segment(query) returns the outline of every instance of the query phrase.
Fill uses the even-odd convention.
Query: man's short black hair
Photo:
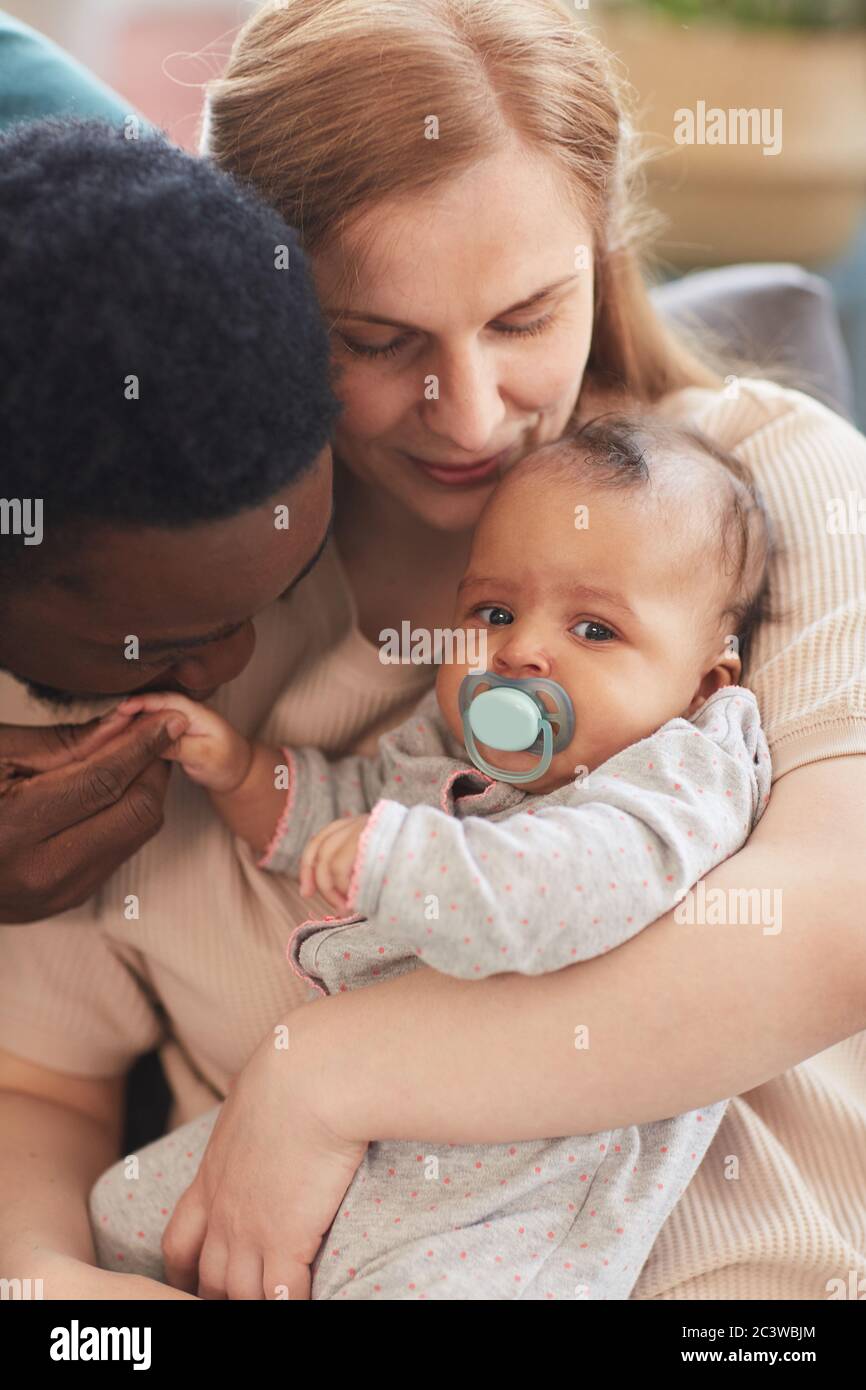
[[[129,139],[122,130],[100,123],[53,119],[17,126],[0,138],[0,498],[44,498],[46,535],[59,521],[178,526],[230,516],[268,498],[306,473],[327,443],[340,409],[331,387],[328,338],[305,257],[292,229],[248,187],[155,134]]]

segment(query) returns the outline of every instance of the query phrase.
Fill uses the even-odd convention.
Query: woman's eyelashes
[[[394,356],[411,340],[412,334],[403,334],[389,344],[379,347],[359,343],[340,333],[340,339],[351,352],[367,358],[389,358]],[[553,313],[548,313],[528,324],[516,325],[496,324],[492,325],[494,331],[505,336],[520,337],[530,337],[542,333],[553,320]]]

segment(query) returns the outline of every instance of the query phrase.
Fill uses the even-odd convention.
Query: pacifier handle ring
[[[560,707],[551,712],[539,697],[537,691],[556,689],[557,682],[541,677],[529,683],[535,688],[527,689],[525,683],[498,676],[492,672],[468,673],[461,684],[461,715],[467,709],[479,685],[485,684],[491,689],[500,687],[521,689],[534,701],[546,728],[554,718],[560,728],[554,739],[554,747],[560,750],[570,743],[574,733],[574,715],[569,701],[564,709],[557,696],[553,696]]]
[[[471,759],[479,769],[494,780],[512,783],[524,783],[536,780],[547,771],[552,760],[553,742],[552,728],[548,720],[543,720],[541,733],[543,741],[543,747],[539,764],[534,768],[524,772],[508,772],[496,768],[485,759],[478,750],[474,735],[468,720],[464,719],[464,740]]]

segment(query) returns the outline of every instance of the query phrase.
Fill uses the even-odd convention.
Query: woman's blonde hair
[[[224,73],[207,87],[206,149],[220,166],[253,183],[295,229],[309,254],[337,244],[351,221],[386,199],[422,193],[496,153],[509,131],[561,171],[565,193],[592,230],[597,299],[587,377],[598,385],[650,403],[685,385],[721,386],[719,375],[662,322],[650,300],[639,255],[652,221],[642,199],[642,154],[630,117],[632,93],[604,45],[557,0],[269,0],[240,30]],[[429,138],[431,116],[438,120],[438,138]]]

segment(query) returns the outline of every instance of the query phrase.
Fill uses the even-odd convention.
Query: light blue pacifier
[[[474,765],[493,779],[513,783],[531,782],[542,776],[549,768],[553,755],[569,745],[574,735],[575,721],[573,705],[566,691],[555,681],[545,678],[507,678],[486,672],[466,676],[460,684],[458,700],[466,749]],[[478,750],[476,739],[488,747],[509,752],[527,750],[540,755],[539,764],[528,771],[514,772],[498,768],[488,762]],[[541,690],[553,697],[554,711],[548,710],[539,694]],[[476,695],[476,691],[481,684],[490,687]],[[559,726],[554,734],[553,724]]]

